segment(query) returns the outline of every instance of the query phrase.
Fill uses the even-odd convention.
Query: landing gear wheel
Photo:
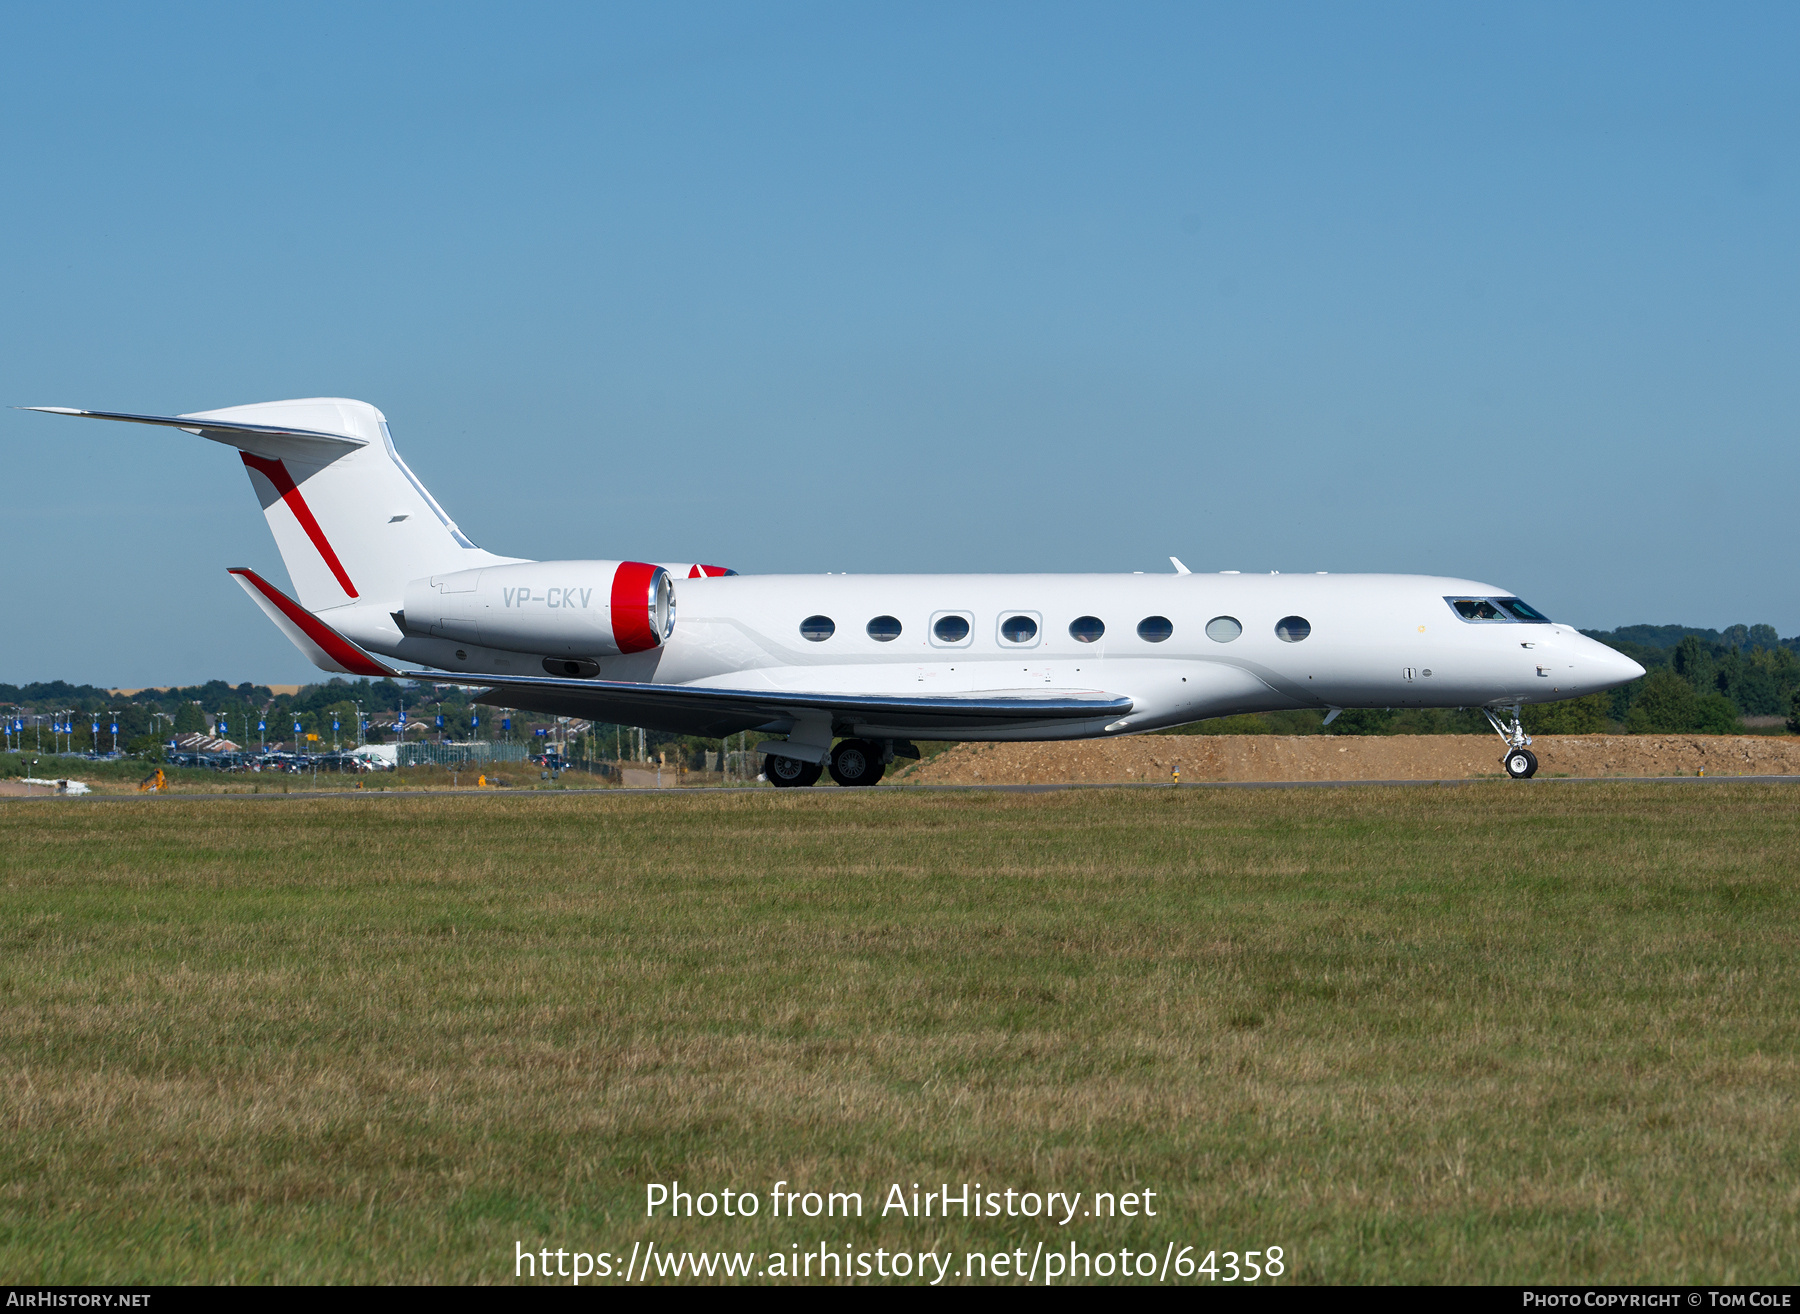
[[[770,784],[780,788],[807,787],[816,783],[823,769],[817,764],[780,756],[767,756],[764,763],[764,773]]]
[[[1515,779],[1528,779],[1535,775],[1539,765],[1537,758],[1529,749],[1519,748],[1509,751],[1502,761],[1508,774]]]
[[[834,780],[841,786],[872,786],[879,782],[885,771],[881,750],[874,745],[859,739],[840,741],[832,752],[829,769]]]

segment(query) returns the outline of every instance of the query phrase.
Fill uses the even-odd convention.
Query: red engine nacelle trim
[[[669,588],[667,571],[656,565],[638,562],[623,562],[616,568],[611,587],[611,622],[615,644],[621,654],[645,651],[658,647],[666,636],[670,618],[659,616],[659,591]]]

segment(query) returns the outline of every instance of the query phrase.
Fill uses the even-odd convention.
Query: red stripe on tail
[[[279,460],[258,457],[246,452],[240,452],[244,464],[268,478],[318,551],[346,594],[353,599],[359,595],[284,464]]]

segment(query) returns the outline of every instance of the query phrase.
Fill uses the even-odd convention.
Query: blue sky
[[[720,561],[746,571],[1164,570],[1171,552],[1197,570],[1410,570],[1487,579],[1578,625],[1765,622],[1800,632],[1789,523],[1796,457],[1798,11],[1790,6],[966,5],[162,6],[0,9],[9,73],[0,86],[0,401],[170,413],[303,395],[357,396],[385,410],[406,459],[479,544],[514,555]],[[0,677],[126,684],[316,677],[223,573],[243,563],[286,579],[241,466],[227,450],[178,433],[70,421],[0,410]]]

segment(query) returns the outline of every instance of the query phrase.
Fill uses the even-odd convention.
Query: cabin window
[[[882,615],[869,621],[866,628],[869,637],[878,642],[891,642],[902,634],[902,622],[890,615]]]
[[[964,643],[971,633],[971,624],[967,615],[959,613],[945,613],[936,618],[932,627],[933,634],[938,642],[945,645],[956,645]]]
[[[1310,622],[1299,616],[1287,616],[1278,621],[1275,628],[1276,636],[1285,642],[1296,643],[1303,641],[1310,635],[1311,629]]]
[[[1006,642],[1014,644],[1026,644],[1032,642],[1037,636],[1039,627],[1037,621],[1031,615],[1015,614],[1006,617],[1000,624],[1000,633]]]
[[[1205,627],[1205,632],[1208,638],[1218,643],[1228,643],[1241,636],[1243,626],[1236,618],[1229,616],[1219,616],[1210,620]]]
[[[1147,642],[1160,643],[1171,637],[1173,632],[1172,622],[1164,616],[1150,616],[1142,620],[1137,627],[1137,632],[1140,638]]]
[[[803,638],[813,642],[822,642],[832,637],[835,631],[835,625],[831,618],[821,615],[813,615],[800,622],[800,632]]]
[[[1083,616],[1072,621],[1069,627],[1069,633],[1077,642],[1090,643],[1097,642],[1105,633],[1104,623],[1098,618],[1093,616]]]

